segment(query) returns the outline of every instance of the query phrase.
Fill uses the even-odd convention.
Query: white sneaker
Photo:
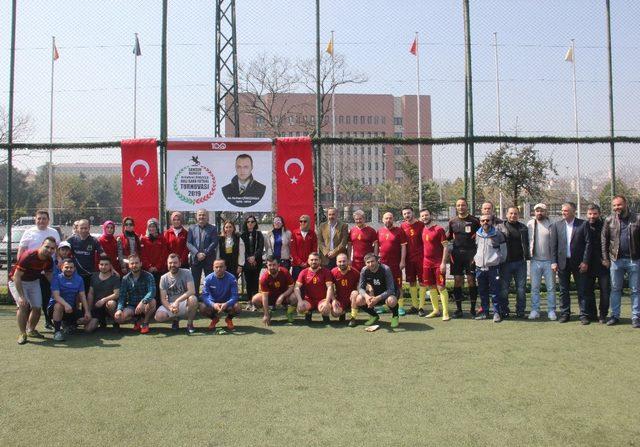
[[[528,318],[530,320],[534,320],[539,318],[540,316],[539,312],[535,310],[532,310],[529,315]]]
[[[548,319],[551,321],[555,321],[557,320],[557,316],[555,311],[553,310],[552,310],[548,312]]]

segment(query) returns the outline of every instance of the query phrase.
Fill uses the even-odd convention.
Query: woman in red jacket
[[[179,212],[173,212],[171,215],[171,222],[172,226],[164,232],[164,237],[166,241],[169,253],[176,253],[180,258],[182,268],[189,268],[188,256],[189,252],[187,245],[187,239],[188,231],[183,226],[183,215]]]
[[[98,241],[102,247],[105,253],[109,258],[114,269],[120,276],[122,273],[119,261],[118,263],[117,242],[115,235],[114,237],[115,229],[115,222],[108,220],[102,224],[103,234],[98,239]],[[99,258],[96,261],[98,264]]]
[[[167,244],[163,236],[159,230],[159,224],[157,219],[152,218],[147,221],[147,229],[146,234],[141,236],[140,240],[141,244],[141,258],[142,268],[150,273],[154,276],[156,287],[157,297],[159,297],[159,282],[162,275],[167,272],[167,265],[168,249]]]
[[[127,258],[132,254],[137,254],[141,257],[141,246],[140,239],[136,233],[135,235],[135,230],[134,219],[130,217],[126,217],[123,219],[122,234],[116,238],[117,243],[118,263],[123,274],[128,272]]]

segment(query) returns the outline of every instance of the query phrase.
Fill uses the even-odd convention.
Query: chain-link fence
[[[465,144],[405,144],[388,138],[445,138],[465,136],[465,46],[463,0],[436,2],[342,2],[330,0],[300,4],[277,0],[266,2],[237,1],[235,12],[241,137],[316,135],[316,121],[321,120],[321,137],[336,136],[335,143],[321,143],[321,206],[393,209],[418,201],[417,176],[424,178],[423,201],[446,217],[454,200],[471,188],[471,173],[475,173],[476,207],[484,199],[503,204],[572,201],[605,203],[611,195],[611,149],[609,143],[583,144],[561,141],[551,144],[533,144],[537,159],[552,161],[547,170],[517,191],[480,174],[491,172],[490,155],[509,146],[476,142],[473,163],[465,168]],[[115,4],[91,1],[49,2],[17,2],[13,142],[33,144],[13,151],[13,218],[32,214],[35,209],[48,206],[49,161],[53,172],[52,206],[56,224],[65,224],[80,216],[99,222],[108,218],[119,220],[120,150],[107,143],[89,148],[59,146],[51,152],[39,143],[81,143],[110,142],[134,136],[160,138],[161,104],[162,2],[143,1]],[[489,0],[471,3],[469,18],[474,135],[499,135],[524,138],[514,156],[533,143],[525,139],[549,135],[559,137],[606,137],[610,135],[607,23],[607,2],[591,0],[577,2]],[[213,137],[215,126],[215,15],[218,2],[186,1],[168,4],[167,49],[167,134],[171,137]],[[639,5],[629,0],[611,4],[611,19],[615,136],[639,135],[635,106],[638,102]],[[639,196],[637,142],[615,144],[615,161],[618,192]],[[0,138],[6,142],[10,72],[0,71]],[[320,35],[321,117],[316,113],[316,30]],[[6,146],[1,153],[0,204],[6,217]],[[0,60],[9,68],[11,37],[8,32],[0,34]],[[11,30],[12,1],[1,0],[0,27]],[[228,122],[222,133],[234,135]]]

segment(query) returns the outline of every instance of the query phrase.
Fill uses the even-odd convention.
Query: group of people
[[[350,230],[347,224],[339,221],[336,208],[327,208],[327,219],[313,232],[310,216],[301,215],[297,227],[289,231],[281,215],[274,218],[273,228],[263,235],[254,216],[246,217],[241,233],[232,221],[224,221],[221,233],[210,223],[208,210],[197,210],[195,224],[185,229],[181,212],[171,214],[171,226],[163,233],[156,219],[148,220],[145,234],[137,235],[132,218],[124,218],[122,235],[115,236],[115,222],[104,222],[102,235],[95,239],[85,218],[74,223],[74,233],[64,242],[50,225],[47,211],[36,212],[36,226],[24,233],[19,245],[18,260],[9,277],[9,289],[16,302],[20,345],[30,337],[41,338],[37,326],[44,303],[46,327],[54,330],[54,340],[62,340],[80,324],[88,333],[106,325],[109,317],[116,326],[130,321],[140,333],[148,333],[150,321],[171,322],[173,329],[179,329],[179,319],[187,319],[187,333],[193,333],[196,314],[212,319],[207,329],[214,331],[223,315],[227,331],[234,329],[233,319],[239,311],[238,279],[242,276],[251,308],[263,310],[263,324],[270,325],[273,310],[282,306],[288,323],[293,323],[297,312],[310,322],[315,311],[327,322],[333,317],[357,327],[359,310],[369,315],[364,326],[376,326],[382,312],[391,311],[391,328],[398,327],[400,315],[411,314],[445,320],[463,317],[463,286],[466,278],[471,316],[479,321],[491,317],[495,323],[511,316],[509,290],[513,281],[516,289],[515,318],[525,318],[527,265],[530,260],[531,297],[529,319],[540,319],[541,283],[545,279],[548,319],[568,322],[571,314],[569,287],[571,276],[576,284],[581,324],[599,321],[611,326],[620,322],[620,306],[624,275],[628,274],[632,300],[632,326],[640,329],[640,304],[638,296],[638,260],[640,256],[640,218],[629,210],[624,196],[615,196],[612,202],[612,214],[603,221],[598,205],[588,205],[586,221],[575,217],[575,204],[562,204],[562,220],[551,223],[544,203],[534,205],[535,216],[526,224],[519,222],[519,208],[509,207],[505,222],[495,216],[493,204],[484,202],[479,219],[470,214],[465,198],[456,200],[456,216],[449,220],[447,229],[437,225],[428,209],[420,210],[418,220],[410,206],[403,209],[400,226],[391,212],[383,214],[383,226],[377,231],[365,223],[365,214],[360,209],[353,214],[355,224]],[[450,314],[446,275],[448,263],[453,277],[453,295],[456,307]],[[405,311],[402,285],[408,283],[411,306]],[[556,308],[556,273],[560,292],[559,317]],[[426,297],[431,299],[432,310],[427,314]],[[596,282],[600,292],[598,307],[595,298]]]

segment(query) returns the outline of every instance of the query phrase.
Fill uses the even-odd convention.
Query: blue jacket
[[[188,231],[187,240],[187,247],[190,253],[189,258],[191,265],[198,265],[196,264],[212,266],[211,265],[216,256],[218,244],[218,235],[216,227],[210,224],[206,224],[203,228],[196,224],[191,226]],[[206,257],[201,261],[197,261],[196,256],[200,252],[205,253]],[[201,232],[203,233],[201,238]]]
[[[204,303],[210,308],[214,303],[227,303],[230,308],[238,302],[238,287],[236,277],[227,271],[222,278],[218,278],[214,272],[206,276],[201,298]]]

